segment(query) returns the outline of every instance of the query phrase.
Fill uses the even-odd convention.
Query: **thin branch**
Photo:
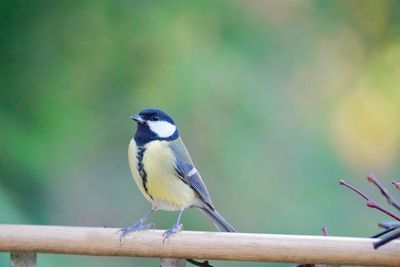
[[[383,245],[384,245],[389,242],[400,237],[400,231],[396,232],[396,233],[385,238],[373,243],[374,248],[376,249]]]
[[[388,203],[393,206],[399,210],[400,210],[400,204],[390,193],[378,180],[372,173],[368,173],[370,174],[366,177],[368,181],[373,183],[380,191],[382,195],[386,198]]]
[[[398,228],[389,228],[387,229],[386,229],[370,237],[373,238],[377,238],[388,233],[393,231],[394,230]]]
[[[393,180],[392,183],[396,188],[396,189],[400,190],[400,183]]]
[[[321,227],[323,228],[321,229],[324,236],[329,236],[328,230],[326,226],[323,226],[325,227]]]
[[[383,228],[387,229],[394,228],[400,228],[400,222],[396,221],[387,221],[385,222],[380,222],[378,225]]]
[[[207,260],[203,262],[198,261],[191,259],[187,259],[187,263],[188,262],[196,266],[205,267],[212,267],[214,266],[210,265],[208,260]]]
[[[339,182],[340,184],[345,186],[358,194],[363,198],[366,200],[366,204],[368,207],[377,209],[391,217],[399,221],[400,221],[400,217],[388,210],[384,208],[378,204],[370,198],[364,193],[355,188],[347,183],[343,180],[341,179]]]

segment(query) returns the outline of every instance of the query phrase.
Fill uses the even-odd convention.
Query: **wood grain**
[[[163,243],[162,230],[152,230],[132,233],[124,237],[121,243],[116,228],[65,227],[61,226],[4,225],[0,225],[0,251],[8,252],[15,251],[31,251],[41,253],[51,253],[145,257],[170,258],[191,258],[195,259],[276,262],[307,263],[378,266],[400,266],[400,241],[394,241],[377,250],[373,249],[372,242],[377,240],[364,238],[286,235],[236,233],[202,232],[183,231],[176,234]]]

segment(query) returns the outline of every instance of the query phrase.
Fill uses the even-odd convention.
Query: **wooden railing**
[[[203,232],[181,231],[163,243],[162,230],[151,230],[131,233],[123,238],[121,243],[116,228],[69,227],[57,226],[9,225],[0,225],[0,252],[11,252],[11,262],[13,267],[26,266],[35,266],[37,253],[54,253],[67,254],[121,256],[148,257],[182,259],[232,260],[238,261],[279,262],[295,263],[378,266],[400,266],[400,241],[393,241],[377,250],[373,249],[372,243],[377,240],[364,238],[286,235],[239,233]]]

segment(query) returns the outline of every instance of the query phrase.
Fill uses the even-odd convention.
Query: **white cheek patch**
[[[167,138],[174,134],[176,130],[176,126],[168,122],[164,121],[147,121],[147,123],[151,131],[158,135],[159,137],[163,138]]]

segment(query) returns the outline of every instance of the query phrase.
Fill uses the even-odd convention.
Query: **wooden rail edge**
[[[30,251],[38,253],[52,253],[109,256],[122,256],[172,258],[190,258],[199,259],[274,262],[328,264],[378,266],[400,266],[400,241],[393,241],[377,250],[373,249],[372,243],[375,239],[345,237],[337,237],[263,234],[243,233],[200,232],[186,231],[180,232],[167,239],[163,244],[162,230],[151,230],[131,233],[119,241],[118,229],[112,228],[78,227],[22,225],[0,225],[0,251],[7,252]]]

